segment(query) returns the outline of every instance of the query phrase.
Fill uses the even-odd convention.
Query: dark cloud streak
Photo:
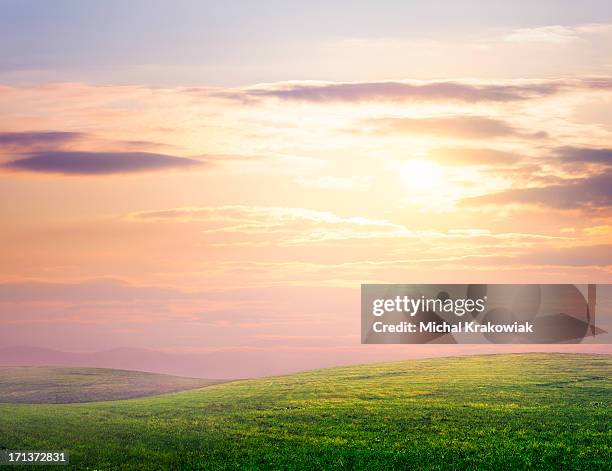
[[[600,164],[608,166],[612,166],[612,149],[608,148],[589,148],[571,147],[562,147],[557,150],[557,154],[562,161],[568,163],[576,163],[580,164],[589,163]]]
[[[66,144],[80,139],[86,136],[82,133],[78,132],[44,131],[31,131],[27,132],[0,132],[0,150],[12,152],[33,151],[44,149],[52,149],[60,147]]]
[[[10,170],[43,173],[70,175],[93,175],[128,174],[176,168],[186,168],[204,165],[203,161],[161,154],[142,152],[78,152],[57,151],[35,153],[28,156],[6,163],[3,167]]]
[[[464,199],[463,204],[467,206],[521,204],[528,204],[544,206],[556,209],[602,209],[612,207],[612,170],[598,175],[584,178],[569,180],[565,183],[539,187],[513,189],[497,193]]]
[[[384,82],[288,83],[264,87],[222,92],[215,94],[221,97],[245,101],[269,98],[291,101],[298,101],[318,103],[331,102],[390,101],[424,100],[422,101],[443,101],[454,100],[464,102],[507,102],[524,100],[552,95],[558,92],[562,85],[555,82],[512,84],[479,84],[455,82],[444,82],[414,83],[399,81],[382,81]]]

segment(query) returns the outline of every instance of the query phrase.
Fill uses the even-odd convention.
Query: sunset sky
[[[340,350],[368,355],[360,344],[359,288],[361,283],[612,283],[612,4],[608,1],[259,2],[55,1],[0,1],[0,347],[23,344],[75,352],[134,347],[173,352],[295,350],[325,356]]]

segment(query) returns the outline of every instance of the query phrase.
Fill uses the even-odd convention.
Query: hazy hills
[[[117,400],[161,394],[199,388],[219,383],[219,381],[132,371],[96,368],[54,367],[0,367],[0,403],[45,403],[54,404]]]
[[[612,353],[612,346],[600,345],[553,345],[549,346],[493,345],[442,345],[364,346],[358,345],[349,349],[334,349],[326,351],[281,349],[263,350],[228,350],[205,353],[179,354],[134,348],[120,348],[91,353],[75,353],[35,347],[19,346],[0,348],[0,366],[61,366],[105,368],[142,371],[188,377],[230,379],[265,376],[290,373],[312,369],[364,363],[445,356],[456,356],[487,353],[522,352],[528,351],[551,352]]]

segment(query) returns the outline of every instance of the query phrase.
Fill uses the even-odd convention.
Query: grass
[[[381,469],[609,469],[612,462],[612,417],[611,400],[612,355],[514,354],[410,361],[312,371],[293,375],[227,383],[198,390],[133,400],[65,405],[0,404],[0,447],[15,449],[57,449],[69,451],[74,469]]]
[[[188,378],[134,371],[93,368],[43,367],[0,367],[0,402],[17,403],[71,403],[115,400],[167,393],[197,388],[219,383],[219,381],[194,378]]]

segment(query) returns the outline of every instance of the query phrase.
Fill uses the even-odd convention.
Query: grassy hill
[[[17,403],[71,403],[115,400],[160,394],[204,387],[218,382],[218,381],[122,370],[90,368],[36,367],[0,367],[0,402]]]
[[[0,404],[0,447],[16,449],[56,449],[69,451],[74,468],[109,469],[379,469],[610,469],[612,458],[612,356],[557,354],[516,354],[409,361],[311,371],[293,375],[227,383],[198,390],[125,401],[62,405]]]

